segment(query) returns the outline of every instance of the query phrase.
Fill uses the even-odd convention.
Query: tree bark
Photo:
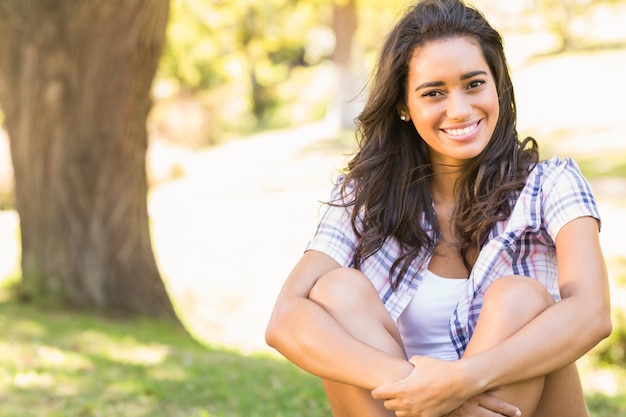
[[[0,101],[4,111],[15,175],[16,208],[19,214],[22,240],[22,291],[29,296],[55,296],[74,306],[113,309],[125,314],[138,313],[174,317],[174,311],[154,258],[149,230],[145,160],[147,144],[146,120],[150,105],[150,90],[164,43],[169,10],[168,0],[3,0],[0,4]]]

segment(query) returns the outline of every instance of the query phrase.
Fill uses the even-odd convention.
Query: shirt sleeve
[[[326,204],[319,224],[314,237],[306,246],[306,250],[314,250],[322,252],[328,255],[338,262],[343,267],[348,267],[352,265],[353,255],[356,247],[357,237],[353,230],[351,222],[351,211],[352,206],[345,207],[336,205],[334,203],[342,204],[344,200],[341,195],[342,181],[341,177],[333,189],[330,204]]]
[[[542,215],[547,231],[554,240],[558,233],[564,225],[577,218],[587,216],[596,218],[600,226],[600,215],[590,186],[577,165],[571,158],[561,160],[555,157],[549,161],[542,192],[543,196]]]

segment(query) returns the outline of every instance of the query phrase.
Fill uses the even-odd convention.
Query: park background
[[[123,318],[104,312],[72,309],[46,300],[25,302],[15,291],[21,280],[19,216],[14,206],[14,188],[9,139],[5,130],[0,135],[0,416],[328,416],[323,393],[316,379],[294,368],[264,345],[263,331],[279,288],[315,230],[321,202],[327,198],[332,181],[355,147],[350,122],[365,98],[363,90],[380,42],[407,2],[396,0],[384,1],[279,0],[230,2],[191,0],[173,0],[170,5],[166,44],[152,88],[153,106],[147,122],[149,143],[146,159],[149,185],[148,204],[152,242],[160,273],[184,329],[168,321],[147,316]],[[543,159],[554,155],[574,157],[593,186],[603,218],[601,238],[610,274],[614,312],[614,333],[580,362],[586,394],[594,417],[626,415],[626,324],[624,318],[626,279],[626,248],[622,241],[626,231],[626,120],[623,101],[626,96],[626,1],[530,1],[475,2],[504,36],[517,99],[520,135],[531,135],[539,141]],[[356,16],[348,56],[337,53],[337,35]]]

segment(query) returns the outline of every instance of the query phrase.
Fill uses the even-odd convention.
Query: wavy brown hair
[[[432,253],[441,235],[431,196],[430,183],[433,173],[428,148],[412,124],[400,121],[398,109],[405,101],[409,62],[415,48],[432,41],[464,35],[477,41],[494,78],[499,98],[500,113],[493,136],[484,150],[464,166],[456,185],[457,201],[454,218],[461,239],[459,250],[469,272],[474,261],[468,255],[470,249],[482,247],[496,223],[509,217],[512,205],[523,186],[530,170],[538,161],[537,143],[531,137],[520,142],[516,129],[516,109],[513,89],[500,35],[477,10],[458,0],[423,0],[408,9],[386,38],[371,82],[369,96],[363,111],[356,120],[358,149],[348,164],[342,192],[344,204],[353,206],[351,224],[359,239],[353,259],[354,267],[358,269],[364,260],[379,250],[388,239],[395,239],[401,247],[401,254],[390,269],[390,280],[394,290],[411,264],[421,255]],[[433,228],[433,237],[423,227],[424,221]]]

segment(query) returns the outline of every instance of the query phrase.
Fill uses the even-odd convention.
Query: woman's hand
[[[518,408],[488,393],[483,393],[471,398],[462,404],[459,408],[444,416],[445,417],[500,417],[504,416],[509,417],[520,417],[521,413]]]
[[[461,406],[469,398],[463,397],[463,387],[459,377],[458,361],[443,361],[424,356],[413,356],[410,361],[414,368],[410,375],[406,378],[393,383],[384,385],[373,390],[371,395],[376,399],[383,400],[385,408],[395,411],[398,417],[439,417],[451,412]]]
[[[414,367],[412,373],[406,378],[397,382],[381,386],[371,392],[375,399],[383,400],[386,408],[396,412],[397,417],[499,417],[503,416],[515,417],[520,415],[517,408],[489,394],[472,395],[467,383],[463,379],[459,361],[443,361],[424,356],[414,356],[410,360]]]

